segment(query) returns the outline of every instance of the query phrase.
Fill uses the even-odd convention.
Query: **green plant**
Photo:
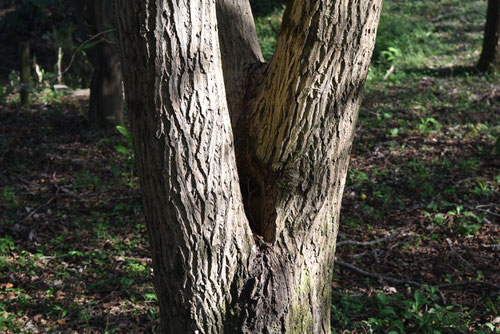
[[[430,219],[431,219],[433,227],[441,224],[445,222],[447,218],[446,217],[445,215],[441,213],[436,213],[433,217],[429,212],[425,211],[424,210],[423,214]]]
[[[98,176],[94,175],[90,175],[92,174],[87,170],[83,170],[79,172],[78,171],[75,182],[73,187],[75,188],[92,189],[96,189],[102,186],[101,180],[100,180]]]
[[[6,255],[11,251],[15,250],[15,245],[13,240],[11,236],[7,236],[4,238],[0,238],[0,255]]]
[[[10,331],[14,333],[21,333],[22,324],[18,319],[22,317],[22,313],[20,310],[17,314],[6,311],[7,305],[3,303],[0,303],[0,330]]]
[[[51,88],[45,87],[38,92],[37,95],[40,99],[43,104],[47,105],[51,104],[60,103],[61,101],[61,97],[64,96],[64,93],[59,91],[55,91],[55,90]]]
[[[447,215],[455,217],[455,227],[458,232],[463,235],[467,236],[471,236],[477,234],[482,226],[483,219],[474,213],[470,211],[464,211],[462,206],[458,206],[453,210],[448,212]]]
[[[0,103],[6,103],[9,96],[13,91],[14,89],[14,87],[10,85],[6,86],[0,86]]]
[[[147,272],[147,268],[146,266],[139,263],[133,262],[134,261],[129,261],[129,262],[124,268],[130,275],[135,276],[140,276]]]
[[[373,333],[457,333],[466,329],[466,324],[470,316],[465,308],[457,304],[445,306],[439,305],[439,291],[435,288],[422,288],[414,291],[412,298],[405,298],[402,293],[388,294],[380,292],[370,297],[360,297],[334,292],[332,308],[332,322],[337,328],[349,330],[363,329]]]
[[[115,146],[115,150],[122,154],[126,156],[127,160],[132,161],[131,167],[133,167],[133,161],[134,157],[133,152],[133,147],[132,138],[130,133],[129,130],[124,127],[120,125],[119,124],[116,128],[120,134],[124,136],[127,141],[126,142],[126,147],[122,145]]]
[[[276,46],[276,40],[281,23],[281,18],[283,14],[284,8],[284,4],[272,4],[276,7],[270,7],[269,9],[271,12],[266,15],[260,16],[255,16],[255,24],[263,56],[266,61],[269,61],[273,54]]]
[[[399,48],[395,47],[388,47],[387,50],[382,51],[381,54],[383,58],[386,63],[391,64],[395,63],[398,59],[402,57],[402,52]]]
[[[420,119],[420,123],[418,126],[418,128],[422,133],[427,134],[433,131],[438,131],[441,129],[441,125],[435,118],[431,117],[426,117],[428,118],[422,118]]]
[[[120,175],[125,178],[127,184],[131,187],[135,187],[134,176],[134,171],[135,159],[133,149],[133,144],[131,135],[128,129],[119,125],[115,127],[121,135],[126,138],[126,146],[120,145],[115,146],[115,150],[121,154],[125,159],[125,163],[128,170],[124,172],[120,172],[119,167],[114,165],[113,169],[113,173],[116,175]]]
[[[497,136],[494,146],[493,151],[497,152],[496,153],[496,154],[500,154],[500,135],[498,136]]]

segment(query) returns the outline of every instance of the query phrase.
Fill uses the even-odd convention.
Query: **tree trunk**
[[[330,292],[340,205],[359,102],[373,49],[382,0],[305,0],[288,2],[275,53],[269,65],[263,62],[248,1],[239,0],[169,1],[146,1],[115,1],[116,18],[124,72],[126,94],[147,224],[151,241],[156,290],[159,300],[162,331],[168,333],[330,333]]]
[[[83,18],[86,23],[90,35],[95,36],[99,34],[98,43],[86,50],[86,53],[94,69],[90,88],[89,121],[92,126],[103,129],[113,129],[116,125],[123,124],[122,99],[123,101],[122,80],[122,73],[118,47],[117,43],[114,39],[113,26],[113,17],[112,0],[88,0],[84,1],[78,1]]]
[[[487,18],[484,36],[482,53],[477,67],[482,71],[496,71],[500,70],[500,0],[488,0]]]
[[[26,108],[30,107],[31,101],[30,97],[31,83],[31,78],[30,49],[29,42],[25,41],[19,43],[19,48],[20,70],[20,81],[22,85],[20,92],[20,102],[21,106]]]

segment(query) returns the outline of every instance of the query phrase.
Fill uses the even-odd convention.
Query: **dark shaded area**
[[[81,41],[80,37],[76,35],[75,9],[72,1],[62,0],[26,0],[22,1],[1,1],[0,8],[0,51],[0,83],[8,82],[8,76],[11,71],[19,71],[19,66],[17,58],[17,45],[20,40],[28,41],[30,45],[31,55],[36,59],[36,63],[46,72],[57,73],[57,66],[59,47],[62,52],[62,64],[63,70],[68,66],[72,57]],[[72,87],[85,87],[89,85],[92,68],[82,52],[77,52],[71,67],[64,76],[64,83]]]
[[[106,138],[88,131],[85,117],[80,113],[88,106],[87,102],[65,99],[62,104],[49,106],[34,105],[31,112],[21,112],[0,104],[0,256],[0,304],[6,312],[24,314],[6,322],[18,326],[20,332],[32,331],[36,328],[44,332],[51,327],[63,331],[77,331],[86,330],[100,332],[106,328],[128,332],[151,333],[158,324],[150,266],[151,262],[144,231],[145,227],[142,216],[139,212],[140,199],[136,185],[128,184],[122,173],[130,173],[113,146],[125,144],[123,138],[117,134]],[[13,251],[25,254],[12,262],[3,260]],[[2,332],[9,327],[0,327]]]

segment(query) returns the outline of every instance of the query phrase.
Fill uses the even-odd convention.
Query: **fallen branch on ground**
[[[445,283],[436,285],[432,285],[420,283],[411,280],[399,279],[383,275],[368,272],[361,269],[351,264],[340,261],[335,258],[335,263],[342,267],[359,274],[363,276],[381,280],[391,283],[401,285],[407,284],[414,287],[419,288],[425,286],[442,289],[467,285],[484,285],[497,290],[500,290],[500,286],[498,286],[486,281],[467,281],[452,283]]]
[[[22,220],[24,221],[28,220],[31,217],[41,209],[46,206],[50,204],[57,196],[58,194],[58,190],[57,192],[54,196],[50,197],[48,201],[43,204],[42,204],[35,209],[29,212],[29,214]]]
[[[410,235],[414,235],[410,233],[405,233],[401,235],[393,234],[392,234],[382,238],[371,241],[358,241],[349,239],[347,240],[338,241],[335,246],[349,245],[364,246],[368,246],[373,245],[393,239],[399,237],[404,237]]]
[[[489,210],[480,208],[479,206],[477,207],[471,206],[466,204],[450,203],[451,204],[457,206],[461,206],[470,210],[475,210],[480,212],[484,212],[491,215],[498,217],[500,217],[500,214],[498,214]]]

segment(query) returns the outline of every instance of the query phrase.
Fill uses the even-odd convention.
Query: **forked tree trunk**
[[[159,299],[162,330],[166,333],[330,333],[330,292],[340,205],[359,102],[373,49],[382,0],[297,0],[288,2],[275,54],[269,64],[263,63],[248,2],[241,0],[194,1],[184,0],[140,1],[116,1],[117,24],[124,72],[126,94],[147,224],[152,246],[156,291]]]
[[[489,0],[488,2],[487,17],[484,36],[482,53],[477,67],[482,71],[486,71],[490,70],[495,71],[500,71],[500,0]]]
[[[113,25],[113,9],[112,0],[76,0],[79,4],[81,12],[86,23],[91,36],[99,36],[94,40],[98,42],[86,51],[89,60],[94,68],[90,89],[89,114],[89,121],[92,126],[103,129],[113,129],[116,125],[123,124],[123,118],[122,103],[123,99],[122,82],[122,73],[120,59],[117,42],[114,40]]]

